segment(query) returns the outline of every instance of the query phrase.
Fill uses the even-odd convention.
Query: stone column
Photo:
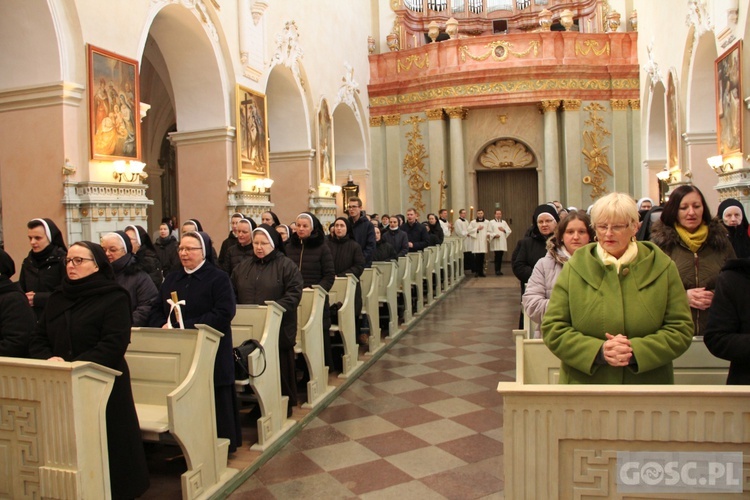
[[[624,99],[611,99],[610,102],[612,110],[612,126],[610,164],[614,178],[614,191],[633,194],[637,191],[632,174],[632,159],[630,145],[631,141],[630,130],[628,126],[628,117],[626,112],[628,109],[628,100]]]
[[[450,168],[449,199],[448,204],[450,208],[454,210],[457,216],[459,209],[466,208],[468,213],[467,198],[467,178],[464,153],[464,146],[462,122],[466,117],[468,112],[465,108],[459,107],[453,107],[444,109],[450,118]]]
[[[563,112],[562,119],[562,160],[564,176],[566,180],[565,190],[561,194],[562,201],[568,206],[575,206],[585,210],[593,201],[587,194],[584,196],[582,178],[589,173],[582,161],[582,145],[580,115],[581,99],[567,99],[562,101],[562,108]],[[540,203],[551,200],[540,199]]]
[[[444,116],[442,108],[424,110],[428,120],[428,131],[429,179],[431,187],[427,207],[427,213],[432,212],[437,213],[440,207],[440,183],[441,173],[443,173],[443,179],[447,174],[446,145],[445,129],[443,120]]]
[[[368,211],[372,212],[373,210],[379,213],[391,213],[386,211],[387,204],[386,175],[387,164],[385,155],[386,151],[386,140],[383,127],[383,116],[372,116],[369,118],[371,145],[372,176],[373,188],[371,190],[373,198],[369,204]]]
[[[720,197],[718,189],[722,183],[723,178],[720,176],[717,180],[717,175],[707,163],[707,158],[717,154],[717,136],[715,131],[698,132],[692,131],[681,135],[685,145],[685,157],[680,160],[683,181],[691,182],[700,188],[703,193],[707,203],[714,215],[720,201]],[[728,162],[728,157],[723,160]],[[688,173],[693,176],[689,178]]]
[[[640,99],[629,99],[628,102],[630,109],[630,128],[632,136],[631,155],[631,172],[634,188],[633,195],[638,199],[644,196],[648,196],[656,201],[656,198],[649,196],[648,183],[644,183],[643,176],[643,169],[639,167],[642,164],[641,159],[641,130]]]
[[[401,114],[392,114],[383,116],[386,125],[385,134],[385,148],[386,156],[385,160],[387,176],[386,175],[387,182],[382,185],[385,192],[388,213],[404,213],[404,201],[405,197],[402,192],[402,177],[401,166],[402,162],[401,153],[401,130],[400,128]],[[381,208],[380,213],[386,210]]]
[[[540,169],[539,185],[544,187],[544,195],[540,203],[557,199],[562,201],[561,192],[560,165],[560,145],[558,128],[557,113],[560,106],[560,100],[543,100],[540,107],[544,115],[544,149],[543,168]]]

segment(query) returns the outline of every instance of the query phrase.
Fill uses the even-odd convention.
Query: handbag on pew
[[[267,365],[265,350],[258,340],[254,339],[248,339],[239,346],[233,348],[234,363],[235,369],[235,380],[243,380],[249,378],[256,378],[260,376],[265,372]],[[264,362],[263,368],[259,374],[251,374],[249,371],[248,356],[257,349],[259,349]]]

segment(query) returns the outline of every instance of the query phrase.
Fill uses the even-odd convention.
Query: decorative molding
[[[649,75],[650,81],[650,86],[652,87],[663,80],[659,67],[658,63],[655,61],[653,52],[654,46],[654,41],[652,40],[647,47],[648,61],[643,67],[644,71]]]
[[[219,128],[180,132],[180,131],[169,133],[168,136],[171,143],[175,146],[190,145],[234,140],[237,130],[233,127],[217,127]]]
[[[604,184],[606,180],[605,174],[611,177],[613,174],[608,162],[607,152],[610,146],[603,146],[602,142],[605,137],[611,135],[610,131],[606,130],[603,126],[604,119],[598,114],[606,109],[597,102],[593,102],[583,109],[589,113],[589,118],[584,122],[586,126],[590,126],[590,130],[586,130],[582,132],[584,145],[582,152],[585,158],[585,162],[591,175],[583,178],[582,183],[592,186],[591,198],[595,200],[608,191]]]
[[[442,108],[435,108],[433,109],[429,109],[425,110],[425,116],[426,114],[428,120],[432,121],[443,120],[444,116],[444,113]]]
[[[388,115],[384,115],[383,118],[385,122],[386,126],[395,126],[400,125],[401,115],[399,114],[390,114]]]
[[[717,140],[717,136],[716,132],[687,132],[682,134],[682,138],[684,143],[688,146],[699,145],[715,145]]]
[[[563,111],[579,111],[583,102],[579,99],[566,99],[562,101],[562,107]]]
[[[369,120],[370,127],[379,127],[382,125],[383,121],[383,116],[371,116],[370,115]]]
[[[350,107],[358,121],[362,121],[358,110],[354,96],[360,92],[358,83],[354,77],[354,68],[346,61],[344,65],[345,70],[341,85],[338,90],[338,102],[343,103]]]
[[[628,103],[632,110],[640,110],[640,100],[638,99],[630,99],[629,98]]]
[[[402,59],[397,59],[397,73],[399,73],[403,70],[404,71],[409,71],[413,66],[419,69],[429,68],[429,54],[424,54],[424,57],[413,55],[406,57],[402,63]]]
[[[168,4],[178,4],[188,9],[193,11],[196,16],[200,19],[209,35],[214,42],[218,42],[219,39],[217,30],[209,15],[205,0],[152,0],[152,2],[157,4],[161,3]],[[217,11],[220,10],[220,6],[217,0],[210,0],[210,2]]]
[[[459,48],[460,57],[462,62],[466,62],[467,57],[475,61],[482,61],[486,60],[491,56],[494,61],[500,62],[505,61],[510,54],[517,58],[524,58],[533,52],[533,57],[537,57],[539,52],[540,42],[536,40],[529,41],[529,45],[525,51],[513,51],[514,44],[510,42],[503,40],[501,41],[494,41],[485,45],[487,51],[480,55],[475,55],[471,54],[467,45],[464,45]]]
[[[545,112],[556,112],[561,106],[561,101],[558,99],[554,100],[542,100],[539,105],[540,110],[544,113]]]
[[[620,91],[639,90],[640,82],[638,78],[626,79],[611,78],[593,79],[564,79],[520,80],[485,83],[480,85],[474,84],[460,85],[449,87],[435,88],[394,95],[371,97],[369,101],[370,107],[374,107],[416,104],[436,100],[484,96],[493,96],[517,93],[527,95],[531,92],[541,92],[548,93],[558,91],[607,91],[616,90]]]
[[[57,83],[6,90],[0,92],[0,112],[10,111],[61,105],[80,106],[85,97],[85,87],[75,83],[67,82],[59,82]]]
[[[294,20],[286,22],[283,30],[275,36],[275,41],[276,47],[269,64],[269,69],[282,64],[291,70],[296,80],[304,87],[304,82],[301,77],[299,63],[304,54],[299,42],[299,32],[296,24]]]
[[[524,144],[515,141],[511,139],[502,139],[487,147],[480,156],[479,161],[482,166],[492,169],[503,168],[526,167],[534,161],[534,155],[528,150]]]
[[[311,161],[315,158],[316,150],[314,149],[305,149],[303,150],[299,150],[280,152],[272,152],[269,159],[270,162],[307,161]]]
[[[592,51],[595,56],[610,55],[610,43],[606,42],[602,48],[597,40],[588,39],[582,42],[576,40],[575,48],[575,52],[576,56],[582,55],[587,57]]]
[[[685,24],[688,28],[694,27],[694,34],[693,43],[694,43],[705,34],[714,30],[714,26],[712,22],[707,4],[705,0],[688,0],[687,4],[688,10],[688,14],[686,15]]]
[[[407,153],[404,157],[402,171],[406,176],[407,185],[411,191],[409,196],[409,200],[418,213],[424,213],[425,205],[422,199],[422,192],[430,189],[430,183],[426,179],[428,172],[424,160],[429,157],[426,152],[426,148],[422,140],[423,137],[418,126],[426,120],[417,116],[413,116],[405,121],[403,125],[411,125],[412,130],[406,133],[406,137],[408,141]]]
[[[626,111],[628,108],[628,100],[626,99],[610,99],[610,103],[613,111]]]
[[[258,25],[260,21],[263,14],[268,7],[268,2],[260,0],[256,0],[253,4],[251,8],[251,13],[254,25]]]
[[[445,112],[449,117],[451,119],[459,119],[463,120],[467,118],[468,112],[467,108],[459,107],[445,107]]]

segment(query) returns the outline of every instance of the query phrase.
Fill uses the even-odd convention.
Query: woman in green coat
[[[672,361],[686,351],[692,340],[693,325],[686,295],[675,264],[655,245],[649,242],[635,242],[635,234],[638,228],[638,214],[634,200],[625,194],[611,193],[597,201],[592,208],[591,217],[597,241],[578,250],[564,266],[553,290],[548,308],[541,325],[544,342],[561,361],[560,383],[627,384],[673,384]]]

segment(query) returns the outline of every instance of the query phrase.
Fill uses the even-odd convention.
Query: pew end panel
[[[379,318],[379,304],[378,297],[381,272],[376,266],[364,270],[360,280],[363,297],[363,304],[362,313],[367,316],[369,328],[368,349],[366,356],[371,356],[383,347]]]
[[[338,331],[342,339],[344,351],[342,362],[344,370],[337,377],[342,378],[349,378],[355,370],[362,366],[363,362],[358,360],[359,350],[356,338],[355,298],[357,279],[352,273],[344,277],[336,277],[334,284],[329,292],[329,298],[330,304],[341,302],[341,306],[338,310],[338,325],[331,325],[331,333]]]
[[[402,295],[404,303],[404,311],[403,315],[405,324],[408,325],[414,320],[412,309],[412,276],[411,261],[407,256],[398,258],[398,270],[397,293]]]
[[[424,297],[424,255],[422,251],[409,253],[406,255],[409,258],[411,266],[411,281],[415,289],[416,307],[412,314],[417,315],[422,314],[425,308]]]
[[[385,304],[388,312],[388,334],[386,339],[393,340],[399,334],[397,300],[397,287],[398,265],[394,260],[387,262],[377,262],[373,263],[381,272],[381,279],[379,284],[378,299],[380,303]]]
[[[304,289],[298,311],[297,345],[295,349],[304,357],[311,377],[307,384],[307,402],[302,405],[303,408],[312,408],[320,404],[335,388],[328,384],[328,368],[325,364],[323,349],[323,313],[327,292],[317,284],[312,287]]]

